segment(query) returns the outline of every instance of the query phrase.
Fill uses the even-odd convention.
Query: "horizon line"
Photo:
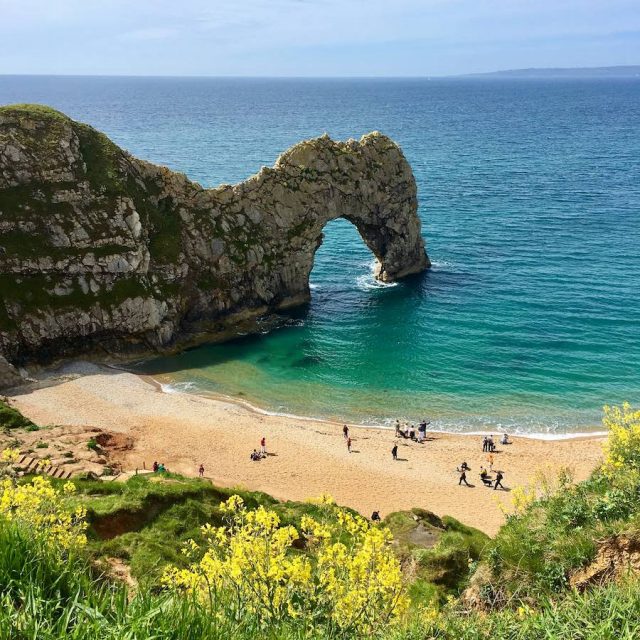
[[[202,74],[155,74],[83,73],[0,73],[0,77],[60,77],[95,78],[148,78],[171,79],[283,79],[301,80],[305,79],[328,80],[343,79],[347,80],[368,79],[421,79],[428,80],[434,78],[438,79],[461,78],[541,71],[547,72],[588,71],[640,68],[640,64],[627,64],[625,65],[613,65],[574,67],[528,67],[450,74],[394,75],[284,75]]]

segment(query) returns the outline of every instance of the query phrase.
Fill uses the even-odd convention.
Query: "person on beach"
[[[494,490],[495,490],[500,486],[503,490],[505,489],[503,485],[502,486],[503,473],[499,470],[496,475],[496,478],[494,486]]]
[[[201,462],[201,464],[199,467],[199,476],[200,478],[204,477],[205,468],[203,464]]]
[[[464,462],[460,465],[460,470],[465,471],[471,470],[470,469],[470,468],[466,461],[462,461]]]
[[[394,445],[391,451],[393,459],[393,460],[397,460],[398,446],[399,445],[395,444]]]
[[[375,510],[377,511],[373,511],[371,518],[372,522],[380,522],[381,520],[380,516],[379,511]]]
[[[164,463],[160,463],[158,466],[157,471],[160,472],[165,472],[166,470]]]
[[[396,437],[399,437],[401,434],[401,425],[399,419],[396,419],[395,426],[395,433]]]
[[[494,442],[493,435],[490,435],[488,442],[488,451],[490,452],[494,452],[495,450],[495,446]]]
[[[466,468],[461,468],[460,470],[459,483],[460,486],[463,482],[468,488],[470,486],[466,478]]]
[[[501,444],[504,445],[508,445],[512,443],[509,441],[509,437],[507,433],[504,433],[501,439]]]
[[[250,457],[252,461],[258,461],[262,459],[262,457],[260,453],[255,449],[254,449]]]
[[[347,440],[347,449],[350,454],[352,451],[351,447],[352,445],[352,441],[350,437],[348,437]]]
[[[159,466],[157,461],[154,461],[153,464],[153,472],[158,472],[158,468]]]
[[[345,439],[348,439],[349,435],[349,429],[347,425],[345,424],[343,427],[343,435]]]
[[[488,448],[488,437],[484,435],[482,447],[483,452],[487,452]]]
[[[487,460],[489,464],[489,470],[492,471],[493,469],[494,460],[494,456],[492,452],[487,458]]]
[[[491,487],[492,485],[492,481],[488,473],[484,467],[481,468],[480,476],[481,480],[485,486]]]
[[[263,436],[260,443],[261,447],[261,455],[265,458],[267,454],[266,449],[266,438]]]

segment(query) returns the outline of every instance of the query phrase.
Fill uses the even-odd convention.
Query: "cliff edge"
[[[282,154],[274,165],[238,184],[206,189],[171,170],[134,158],[99,132],[52,109],[37,105],[15,105],[0,108],[0,365],[0,384],[16,377],[2,361],[18,365],[102,347],[110,351],[162,348],[215,323],[249,317],[310,300],[309,276],[325,223],[341,216],[353,223],[377,260],[376,278],[388,281],[421,271],[430,266],[421,236],[414,176],[400,148],[389,138],[375,131],[356,141],[334,142],[327,136],[301,142]]]

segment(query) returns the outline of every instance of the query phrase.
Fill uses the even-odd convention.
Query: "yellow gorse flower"
[[[633,410],[629,403],[624,403],[621,407],[611,406],[604,406],[603,425],[607,428],[609,437],[605,445],[605,461],[603,465],[603,472],[610,476],[614,474],[616,470],[626,466],[640,469],[640,410]]]
[[[370,633],[399,618],[409,606],[400,565],[390,546],[391,534],[385,527],[373,527],[363,518],[336,506],[332,499],[322,498],[322,519],[303,516],[300,531],[289,525],[282,525],[276,512],[261,506],[250,512],[239,496],[233,496],[220,507],[229,523],[221,527],[206,525],[201,529],[207,545],[199,560],[186,569],[170,568],[164,574],[163,581],[168,587],[200,593],[205,601],[214,594],[217,601],[225,601],[224,615],[234,616],[249,611],[265,623],[304,616],[312,622],[330,622],[341,628]],[[187,555],[192,556],[198,550],[196,543],[187,544]],[[305,545],[306,553],[302,554],[292,548]]]
[[[48,478],[36,476],[29,484],[18,484],[8,477],[0,481],[0,518],[16,523],[32,534],[41,536],[55,548],[66,550],[86,544],[86,510],[82,507],[69,507],[65,499],[66,495],[71,493],[76,489],[71,482],[66,483],[62,492],[55,489]]]

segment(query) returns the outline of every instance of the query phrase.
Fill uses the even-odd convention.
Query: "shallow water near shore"
[[[640,379],[640,81],[624,80],[274,80],[107,78],[0,78],[0,102],[45,102],[99,128],[136,155],[183,172],[207,186],[244,179],[298,140],[327,132],[334,138],[357,137],[377,128],[398,141],[412,165],[418,185],[423,232],[433,267],[427,274],[385,286],[372,279],[372,257],[349,222],[339,221],[329,224],[311,278],[313,300],[309,307],[290,314],[281,329],[146,362],[135,368],[175,388],[197,393],[218,393],[241,399],[271,411],[385,425],[399,417],[415,421],[426,416],[436,428],[454,431],[502,430],[553,435],[599,428],[602,404],[638,400]]]

